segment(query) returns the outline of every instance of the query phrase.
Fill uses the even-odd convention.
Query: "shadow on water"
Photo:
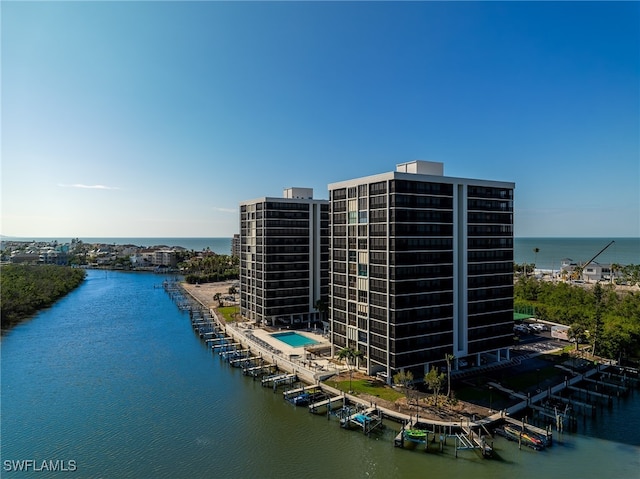
[[[576,447],[575,443],[567,441],[564,441],[558,440],[554,438],[553,443],[553,447],[563,448],[566,449],[571,450],[576,448]]]
[[[489,460],[505,464],[514,464],[514,461],[511,461],[504,458],[494,449],[492,453],[491,457]]]

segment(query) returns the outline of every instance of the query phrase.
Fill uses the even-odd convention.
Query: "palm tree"
[[[338,359],[343,360],[346,362],[349,374],[349,393],[352,393],[352,380],[353,370],[355,366],[355,360],[362,356],[362,352],[351,347],[346,347],[341,349],[338,353]]]
[[[360,361],[363,355],[363,352],[359,350],[355,349],[353,353],[353,359],[355,363],[358,368],[360,367]]]
[[[613,263],[611,266],[610,271],[611,269],[610,276],[611,274],[610,279],[612,284],[614,283],[614,279],[616,275],[616,273],[622,269],[621,265],[617,263]]]
[[[582,274],[583,272],[584,266],[576,266],[573,271],[572,276],[573,278],[577,280],[582,278]]]
[[[324,321],[325,317],[325,315],[328,309],[326,303],[321,299],[318,300],[314,302],[314,308],[318,311],[320,318],[321,321]]]
[[[536,248],[533,249],[534,253],[534,264],[532,269],[532,273],[533,273],[535,268],[537,264],[537,255],[540,251],[540,249],[536,247]]]
[[[580,344],[578,343],[582,343],[586,337],[586,329],[583,325],[578,323],[572,324],[567,333],[567,335],[571,340],[575,341],[575,348],[577,352]]]
[[[450,398],[451,386],[451,363],[455,358],[456,357],[452,354],[447,354],[446,353],[445,358],[447,365],[447,382],[448,380],[447,389],[447,398]]]

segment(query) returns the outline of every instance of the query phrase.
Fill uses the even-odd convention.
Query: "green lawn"
[[[377,383],[373,383],[369,380],[363,379],[358,380],[354,379],[351,383],[351,390],[355,395],[364,394],[379,397],[380,399],[393,402],[404,396],[404,394],[388,386],[380,385]],[[330,379],[325,383],[330,386],[346,392],[350,391],[350,380],[341,381],[337,381]]]
[[[224,318],[226,322],[234,322],[237,320],[235,316],[239,312],[239,308],[236,306],[226,306],[222,307],[215,308]]]

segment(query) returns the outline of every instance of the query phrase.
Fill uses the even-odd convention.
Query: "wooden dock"
[[[596,408],[590,401],[605,397],[609,402],[617,395],[625,394],[630,389],[640,384],[639,370],[628,370],[618,367],[596,366],[582,375],[570,369],[563,383],[550,387],[545,391],[529,394],[511,390],[495,382],[489,383],[493,388],[520,400],[517,404],[477,422],[458,422],[421,421],[371,403],[371,407],[356,397],[319,384],[292,389],[282,392],[285,399],[310,394],[308,410],[313,413],[325,412],[329,419],[337,409],[341,427],[360,428],[365,434],[380,426],[384,417],[402,422],[404,426],[395,439],[396,446],[408,441],[425,444],[425,450],[434,449],[439,437],[439,445],[441,452],[448,438],[455,438],[456,458],[459,450],[473,450],[488,458],[493,452],[491,435],[486,428],[504,421],[524,428],[523,423],[508,416],[532,409],[556,420],[567,416],[567,404],[579,406],[590,412],[595,412]],[[284,368],[289,373],[278,373],[278,364],[266,364],[261,356],[250,356],[250,349],[239,349],[254,344],[249,332],[236,326],[229,326],[230,337],[224,337],[227,326],[209,309],[190,306],[189,313],[192,326],[211,347],[229,360],[231,365],[244,365],[243,374],[261,377],[261,385],[272,387],[275,393],[278,387],[284,385],[294,385],[299,379],[297,372],[306,378],[304,369],[296,369],[296,365],[284,362]],[[552,438],[550,429],[545,430],[526,424],[526,429],[542,437],[551,444]],[[586,393],[588,398],[582,402],[560,396],[562,390],[579,398]],[[424,431],[424,436],[417,434],[413,436],[404,434],[408,429],[418,433]],[[259,361],[263,364],[248,367],[251,361]],[[274,362],[279,358],[270,355]],[[319,376],[311,376],[315,382]],[[547,407],[543,404],[548,399]]]
[[[339,403],[341,408],[344,404],[345,400],[344,396],[333,396],[318,402],[309,405],[309,411],[314,414],[317,413],[326,407],[328,415],[332,409],[336,409],[332,406]]]
[[[238,366],[244,363],[250,363],[254,361],[262,360],[262,356],[246,356],[248,357],[239,358],[230,360],[229,363],[233,366]]]
[[[586,395],[586,399],[587,401],[592,397],[606,399],[609,404],[613,400],[611,395],[583,388],[580,388],[576,386],[568,386],[567,389]]]
[[[317,385],[306,386],[289,390],[283,392],[283,396],[286,401],[292,397],[297,396],[301,394],[308,393],[312,394],[313,393],[322,392],[322,388]]]
[[[483,425],[477,425],[474,427],[469,421],[466,426],[461,422],[461,433],[456,434],[456,458],[457,456],[457,451],[460,450],[472,449],[480,452],[483,457],[490,457],[494,451],[491,443],[487,442],[487,437],[492,438],[491,434],[486,429]]]
[[[544,447],[551,446],[553,440],[551,431],[548,429],[542,429],[527,423],[523,420],[517,420],[509,417],[505,417],[504,420],[507,423],[519,427],[523,431],[532,433],[543,441]]]
[[[625,395],[628,393],[628,387],[608,381],[605,381],[602,377],[598,380],[589,378],[585,378],[584,381],[591,384],[595,384],[596,390],[599,388],[604,388],[615,391],[616,396]]]
[[[421,422],[416,417],[405,424],[394,440],[394,446],[404,448],[406,443],[424,445],[424,452],[443,452],[448,440],[454,439],[455,457],[458,457],[458,451],[471,450],[477,451],[485,458],[491,457],[493,453],[492,436],[489,431],[485,429],[483,425],[469,422],[465,426],[462,422],[443,425],[429,424]]]
[[[278,386],[283,385],[288,385],[292,384],[298,380],[297,374],[279,374],[277,375],[269,376],[262,379],[262,385],[267,386],[272,385],[275,393]]]
[[[363,411],[358,411],[340,420],[341,426],[347,428],[354,426],[361,428],[364,434],[368,434],[375,429],[382,425],[382,420],[376,407],[371,407]]]
[[[226,349],[220,352],[221,357],[222,356],[226,354],[226,353],[235,352],[237,348],[237,347],[242,346],[242,344],[238,342],[234,342],[230,343],[227,343],[217,344],[213,346],[214,349],[221,348],[234,348],[232,349]]]
[[[267,374],[274,373],[278,370],[275,364],[265,364],[260,365],[251,367],[247,367],[243,368],[243,374],[248,375],[255,377]]]
[[[220,357],[228,361],[239,359],[243,359],[250,354],[250,349],[237,349],[237,346],[230,344],[228,349],[224,349],[219,352]]]

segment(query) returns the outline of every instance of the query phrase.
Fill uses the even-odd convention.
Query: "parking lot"
[[[571,343],[551,337],[550,326],[539,323],[522,323],[514,326],[514,332],[519,338],[519,342],[514,350],[523,353],[546,353],[563,348]]]

